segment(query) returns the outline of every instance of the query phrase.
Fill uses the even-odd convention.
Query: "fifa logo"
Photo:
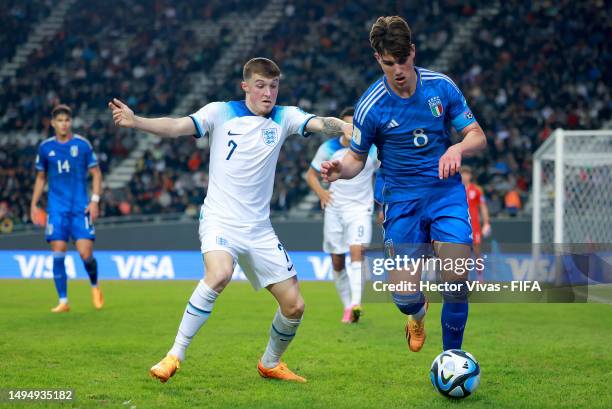
[[[262,138],[265,144],[269,146],[273,146],[278,142],[278,138],[277,129],[273,128],[262,129]]]

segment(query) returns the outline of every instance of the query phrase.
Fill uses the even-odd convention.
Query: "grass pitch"
[[[276,307],[273,298],[265,290],[255,294],[248,283],[233,282],[219,298],[212,315],[194,341],[180,371],[165,385],[148,377],[147,369],[165,355],[171,345],[187,300],[196,282],[102,282],[107,304],[102,311],[95,311],[91,305],[88,284],[84,281],[69,281],[70,314],[54,315],[48,311],[56,302],[52,281],[0,280],[0,388],[74,389],[76,400],[69,403],[0,403],[0,407],[35,407],[194,408],[439,408],[608,408],[612,406],[612,306],[597,304],[472,304],[463,346],[479,360],[482,372],[481,384],[475,394],[462,401],[450,401],[434,392],[427,376],[431,361],[441,351],[440,304],[430,305],[427,322],[428,340],[420,353],[409,353],[402,333],[405,319],[392,304],[366,304],[364,320],[357,325],[346,326],[340,323],[341,308],[332,283],[301,283],[307,306],[304,321],[284,358],[290,368],[309,379],[307,384],[284,383],[261,379],[255,369],[266,344],[270,323]]]

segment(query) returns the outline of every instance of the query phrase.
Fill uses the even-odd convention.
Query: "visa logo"
[[[53,256],[44,254],[36,255],[22,255],[18,254],[13,256],[13,258],[18,264],[21,276],[24,278],[47,279],[53,279]],[[75,262],[72,256],[68,255],[65,258],[65,267],[67,276],[72,279],[76,278]]]
[[[169,256],[163,256],[159,257],[155,255],[149,255],[145,256],[141,255],[123,256],[115,255],[110,258],[115,262],[119,275],[120,279],[174,279],[175,275],[171,257]]]

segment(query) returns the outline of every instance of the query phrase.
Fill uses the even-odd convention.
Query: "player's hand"
[[[88,214],[92,223],[98,218],[99,214],[99,204],[95,202],[90,202],[86,208],[84,213]]]
[[[326,206],[332,203],[332,193],[327,190],[323,190],[323,191],[319,196],[320,201],[321,209],[325,209]]]
[[[384,216],[384,212],[382,210],[377,213],[376,222],[379,225],[383,225],[385,217]]]
[[[461,148],[457,144],[448,148],[444,155],[440,158],[439,163],[439,179],[445,179],[454,175],[460,171],[461,164],[462,154]]]
[[[491,234],[491,227],[489,223],[487,223],[483,225],[482,230],[482,235],[485,237],[489,237]]]
[[[332,161],[324,161],[321,165],[321,170],[320,172],[323,178],[327,182],[333,182],[339,179],[341,174],[342,168],[342,162],[339,160],[334,160]]]
[[[135,125],[135,116],[133,111],[125,104],[118,99],[114,98],[108,105],[112,112],[114,122],[116,126],[120,127],[129,128],[133,128]]]
[[[37,215],[40,211],[40,209],[36,206],[31,206],[30,211],[30,219],[32,222],[34,224],[38,226],[42,226],[41,222],[41,218]]]

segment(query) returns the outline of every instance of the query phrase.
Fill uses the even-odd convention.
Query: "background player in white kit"
[[[331,255],[333,271],[336,287],[344,307],[342,323],[357,323],[362,312],[361,301],[361,270],[363,258],[363,245],[370,244],[372,231],[372,215],[374,202],[372,177],[379,164],[376,155],[376,148],[372,147],[364,168],[358,176],[349,180],[339,180],[330,184],[329,191],[323,188],[319,180],[321,163],[329,160],[342,159],[350,147],[351,137],[342,136],[328,140],[321,145],[317,151],[306,176],[309,186],[318,195],[324,214],[324,229],[323,250]],[[339,117],[349,123],[353,122],[354,108],[345,108]],[[346,254],[350,250],[351,264],[346,270],[345,262]]]
[[[264,58],[253,58],[245,64],[241,86],[246,95],[245,101],[216,102],[209,103],[194,114],[186,117],[149,119],[135,116],[130,108],[117,99],[109,103],[116,126],[135,128],[162,136],[175,137],[186,134],[201,137],[209,133],[210,144],[209,187],[200,215],[199,233],[206,272],[188,302],[173,346],[164,359],[150,369],[150,374],[165,383],[178,368],[192,339],[211,314],[215,300],[231,279],[235,263],[239,263],[255,289],[266,287],[280,304],[271,325],[269,342],[257,368],[262,377],[301,382],[307,381],[294,373],[279,359],[295,335],[304,310],[304,302],[301,296],[294,266],[275,233],[269,219],[269,206],[273,188],[275,169],[282,144],[288,135],[317,132],[329,135],[352,134],[352,125],[335,118],[323,118],[308,114],[295,107],[276,106],[281,69],[272,61]]]

